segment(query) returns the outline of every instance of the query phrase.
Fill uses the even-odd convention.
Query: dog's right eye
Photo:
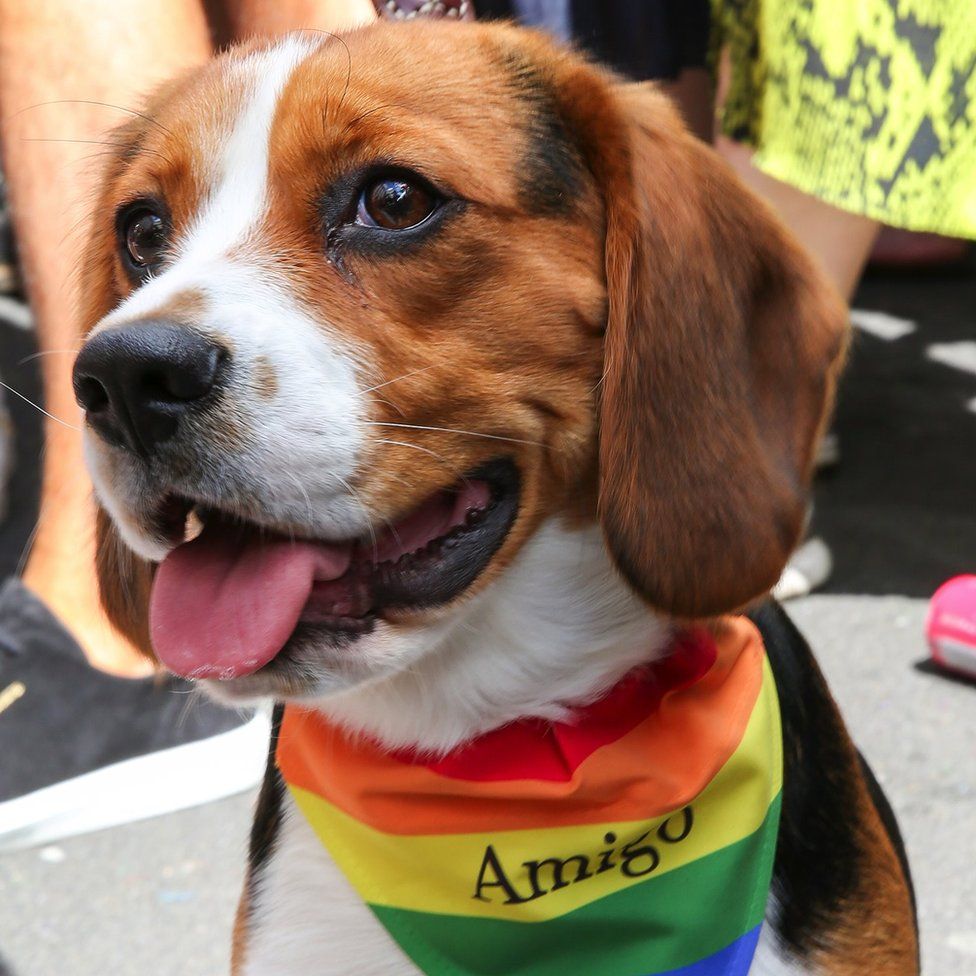
[[[118,234],[123,260],[131,275],[142,281],[157,270],[163,260],[168,243],[169,229],[167,218],[157,206],[144,202],[130,206],[120,213],[118,221]]]

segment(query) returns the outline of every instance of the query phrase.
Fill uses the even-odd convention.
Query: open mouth
[[[518,511],[519,477],[513,461],[500,458],[477,469],[453,485],[432,494],[403,517],[366,538],[333,543],[294,539],[233,519],[211,508],[198,511],[203,528],[195,538],[176,547],[157,568],[150,608],[150,627],[156,653],[169,669],[186,677],[234,679],[266,667],[286,646],[298,627],[313,628],[332,644],[348,643],[373,630],[378,619],[403,620],[412,612],[444,604],[459,596],[477,579],[505,539]],[[191,504],[175,502],[167,517],[185,522]]]

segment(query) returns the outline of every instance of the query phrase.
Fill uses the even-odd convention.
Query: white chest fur
[[[282,819],[273,854],[260,877],[253,905],[242,976],[350,976],[419,976],[419,971],[403,954],[336,865],[288,794],[283,800]]]
[[[526,715],[560,718],[559,702],[585,700],[590,693],[610,686],[632,667],[647,660],[665,646],[668,629],[634,597],[611,568],[598,529],[573,531],[551,522],[539,530],[512,567],[478,603],[461,628],[418,668],[408,669],[386,682],[321,703],[331,716],[392,744],[419,742],[446,748],[487,728]],[[287,793],[276,843],[256,886],[241,976],[418,976],[420,971],[406,957],[339,870]],[[751,976],[812,976],[784,961],[772,937],[762,938]],[[432,711],[429,702],[452,703]]]

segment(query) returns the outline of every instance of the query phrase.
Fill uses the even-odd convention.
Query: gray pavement
[[[789,604],[789,610],[812,643],[853,732],[891,798],[905,834],[919,895],[925,973],[929,976],[976,976],[976,686],[918,669],[925,656],[923,628],[927,597],[945,577],[976,568],[976,375],[951,357],[976,335],[976,275],[955,278],[917,279],[875,278],[862,289],[858,304],[912,320],[919,327],[894,339],[861,333],[837,419],[844,459],[836,474],[819,486],[816,525],[835,551],[838,567],[825,593]],[[226,972],[230,926],[240,883],[252,796],[244,797],[0,858],[0,950],[17,976],[220,976]],[[27,408],[14,403],[20,441],[14,513],[0,532],[0,571],[13,571],[34,515],[38,424]],[[29,334],[0,327],[0,368],[6,381],[36,398],[36,377],[22,360],[31,351]]]
[[[0,943],[17,976],[149,976],[218,976],[227,972],[229,933],[239,887],[252,797],[248,796],[0,858]],[[974,687],[915,670],[914,664],[924,656],[921,637],[926,602],[908,597],[813,596],[790,604],[790,611],[814,645],[854,735],[893,802],[908,846],[919,897],[926,975],[969,976],[976,973],[976,874],[973,857],[976,828],[976,753],[973,736]]]

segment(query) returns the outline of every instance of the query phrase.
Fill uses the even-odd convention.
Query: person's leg
[[[764,173],[753,164],[751,148],[720,135],[716,139],[716,148],[733,166],[742,180],[770,204],[799,240],[819,261],[845,300],[850,302],[879,230],[879,224],[870,218],[842,210],[799,190]]]
[[[254,36],[269,37],[301,29],[313,29],[335,31],[352,28],[376,18],[373,0],[237,0],[228,4],[227,17],[232,34],[237,40]]]
[[[73,397],[69,373],[79,344],[75,274],[85,247],[87,211],[97,179],[100,147],[113,126],[125,120],[149,88],[210,55],[209,29],[197,0],[168,0],[160,4],[137,0],[88,0],[84,4],[62,0],[0,0],[0,111],[3,159],[20,257],[37,329],[46,410],[59,420],[47,420],[40,518],[24,575],[25,582],[67,626],[95,666],[127,675],[144,671],[150,666],[110,628],[100,609],[93,569],[93,514],[90,487],[81,457],[80,414]]]

